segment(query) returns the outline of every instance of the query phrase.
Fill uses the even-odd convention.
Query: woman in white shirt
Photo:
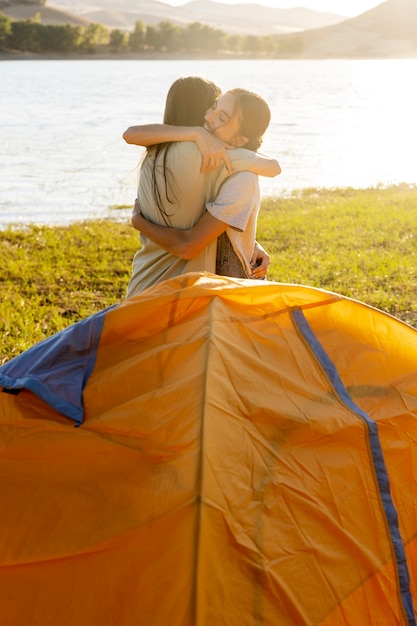
[[[250,272],[250,262],[261,263],[254,271],[256,278],[265,275],[269,257],[261,247],[255,244],[256,219],[259,206],[259,187],[256,174],[275,175],[281,170],[277,161],[256,154],[262,135],[269,123],[270,115],[269,108],[260,97],[244,90],[233,90],[216,100],[218,87],[199,77],[187,77],[174,82],[168,94],[163,125],[156,124],[130,127],[123,135],[127,142],[147,146],[147,152],[141,167],[138,189],[138,206],[131,221],[141,232],[141,248],[134,257],[132,274],[127,292],[127,298],[135,295],[150,285],[189,271],[216,271],[217,237],[227,230],[226,248],[229,243],[230,253],[236,254],[245,276]],[[159,235],[146,230],[147,224],[160,227],[161,231],[176,237],[176,233],[190,233],[197,227],[198,248],[189,246],[185,253],[167,243],[165,239],[157,241]],[[247,242],[243,249],[235,242],[241,240],[233,235],[241,230]],[[247,260],[249,248],[254,259]],[[247,145],[251,150],[238,148]],[[225,150],[232,147],[240,149]]]

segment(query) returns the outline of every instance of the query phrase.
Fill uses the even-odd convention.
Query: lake
[[[0,227],[13,223],[65,224],[86,218],[127,216],[129,212],[116,211],[113,206],[132,203],[136,192],[136,175],[141,149],[123,142],[122,133],[129,125],[162,121],[166,93],[171,83],[180,76],[201,75],[214,81],[224,90],[238,86],[258,92],[268,101],[272,112],[272,122],[265,136],[262,151],[279,159],[283,173],[274,180],[260,178],[263,195],[285,194],[307,187],[365,187],[403,182],[417,183],[416,149],[417,138],[415,77],[417,73],[417,59],[395,60],[171,60],[93,60],[17,60],[0,62]]]

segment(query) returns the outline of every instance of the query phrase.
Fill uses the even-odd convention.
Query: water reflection
[[[120,135],[127,126],[136,123],[161,121],[166,91],[177,76],[198,74],[214,80],[224,89],[241,86],[261,93],[271,105],[272,121],[264,140],[262,151],[278,156],[284,170],[276,180],[261,179],[263,194],[281,194],[293,189],[312,186],[347,186],[364,187],[380,183],[417,182],[417,173],[412,152],[417,142],[415,114],[417,99],[412,77],[416,75],[417,59],[404,60],[238,61],[6,61],[1,62],[2,77],[0,162],[1,166],[0,195],[0,224],[18,221],[24,222],[65,223],[77,219],[109,215],[108,206],[131,203],[135,194],[137,164],[140,150],[124,143]]]

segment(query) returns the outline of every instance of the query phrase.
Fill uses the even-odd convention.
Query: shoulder
[[[187,178],[191,178],[199,175],[201,166],[202,158],[201,154],[195,142],[175,142],[170,146],[167,157],[167,165],[176,179],[184,177]]]
[[[245,172],[237,172],[228,177],[221,186],[219,193],[212,204],[226,206],[235,211],[237,206],[239,211],[244,207],[251,208],[259,202],[260,194],[258,178],[254,173],[243,171]]]
[[[175,153],[183,157],[189,156],[194,157],[197,155],[201,155],[200,151],[196,143],[188,141],[182,142],[174,142],[172,145],[171,150]]]
[[[243,186],[246,190],[247,188],[256,189],[259,185],[259,181],[258,176],[252,172],[248,171],[238,171],[230,175],[224,184],[231,187],[237,187],[242,190]]]
[[[243,148],[239,148],[231,150],[227,150],[227,154],[230,160],[234,172],[235,171],[240,171],[250,169],[258,159],[258,155],[254,152]]]

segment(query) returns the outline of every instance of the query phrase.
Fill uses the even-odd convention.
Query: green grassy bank
[[[258,226],[258,239],[272,255],[269,279],[281,282],[305,284],[330,290],[360,300],[385,311],[417,327],[417,187],[400,185],[382,189],[340,189],[332,190],[310,189],[283,199],[267,198],[263,203]],[[42,227],[30,226],[24,229],[9,228],[0,232],[2,262],[0,266],[0,363],[5,362],[40,340],[77,321],[122,299],[129,279],[132,257],[138,246],[138,235],[128,224],[101,220],[75,224],[68,227]]]

